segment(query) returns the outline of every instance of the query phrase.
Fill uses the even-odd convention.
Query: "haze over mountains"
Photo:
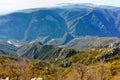
[[[62,5],[57,7],[49,8],[40,8],[24,10],[18,11],[7,15],[1,16],[0,17],[0,39],[5,40],[5,41],[12,40],[20,42],[25,42],[38,41],[43,43],[44,44],[63,45],[70,43],[71,39],[73,42],[75,38],[76,39],[82,36],[82,37],[87,36],[109,37],[120,37],[120,9],[119,7],[105,6],[99,6],[91,4],[68,4],[66,5]]]

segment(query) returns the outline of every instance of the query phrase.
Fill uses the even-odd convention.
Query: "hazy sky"
[[[47,7],[52,6],[56,4],[63,3],[91,3],[99,5],[107,5],[116,6],[120,6],[120,0],[0,0],[0,14],[13,11],[21,9],[33,8],[40,7]]]

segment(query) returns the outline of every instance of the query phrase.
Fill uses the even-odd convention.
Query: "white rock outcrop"
[[[43,78],[33,78],[30,80],[43,80]]]

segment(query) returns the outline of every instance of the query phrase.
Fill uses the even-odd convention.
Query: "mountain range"
[[[6,15],[0,16],[0,39],[5,40],[17,40],[21,42],[25,42],[38,41],[43,42],[41,43],[45,44],[64,45],[76,38],[78,38],[82,36],[89,36],[108,37],[120,37],[120,9],[119,7],[105,6],[99,6],[91,4],[66,4],[68,5],[64,5],[50,8],[39,8],[22,10],[11,13]]]
[[[25,53],[24,47],[28,47],[25,45],[32,43],[39,42],[44,45],[52,45],[62,47],[66,47],[76,49],[77,51],[95,48],[101,48],[119,46],[120,44],[120,18],[120,9],[119,7],[105,6],[99,6],[91,4],[67,4],[63,5],[60,5],[55,7],[47,8],[37,8],[31,9],[21,10],[5,15],[0,16],[0,36],[1,44],[0,42],[1,47],[0,52],[5,54],[6,52],[12,50],[14,54],[18,48],[15,47],[19,47],[21,48],[17,51],[23,54]],[[6,46],[7,50],[4,50]],[[32,47],[29,49],[32,50]],[[33,56],[33,53],[30,54]],[[19,50],[22,49],[23,51]]]

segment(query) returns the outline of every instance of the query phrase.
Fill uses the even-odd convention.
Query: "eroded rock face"
[[[112,49],[110,53],[111,55],[115,55],[119,53],[120,52],[120,48],[118,47],[113,49]]]
[[[106,60],[120,53],[120,47],[116,47],[114,48],[113,48],[107,51],[109,53],[104,55],[103,56],[98,58],[98,60],[104,59],[102,60],[108,61]]]

